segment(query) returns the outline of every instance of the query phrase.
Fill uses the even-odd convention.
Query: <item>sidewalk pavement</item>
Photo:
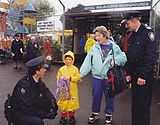
[[[24,68],[20,71],[15,71],[17,70],[13,69],[14,64],[13,63],[9,63],[9,64],[0,65],[0,85],[1,83],[0,92],[0,124],[3,125],[7,125],[7,122],[5,118],[3,113],[4,111],[4,102],[7,97],[7,94],[12,92],[15,85],[20,78],[26,74],[27,70]],[[78,85],[79,91],[80,109],[76,111],[76,118],[77,122],[76,125],[88,125],[87,120],[91,112],[91,103],[92,99],[91,90],[92,87],[91,82],[91,75],[87,75],[83,80],[83,83],[82,83]],[[131,89],[128,89],[116,97],[115,106],[115,110],[113,118],[113,124],[111,125],[131,125],[131,97]],[[160,87],[160,83],[156,83],[154,87],[153,92],[153,97],[151,111],[151,125],[159,125],[160,123],[160,92],[159,94]],[[61,66],[62,65],[53,65],[51,69],[52,70],[47,71],[45,76],[43,80],[52,92],[55,94],[56,90],[56,81],[55,77],[58,70]],[[104,125],[105,119],[104,107],[105,109],[104,97],[101,106],[101,114],[100,112],[101,119],[93,125]],[[54,120],[50,120],[46,119],[45,121],[45,125],[60,125],[59,121],[60,117],[58,112],[57,116]],[[69,125],[69,122],[68,124],[65,125]]]

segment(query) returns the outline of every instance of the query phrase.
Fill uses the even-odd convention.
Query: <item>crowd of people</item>
[[[128,54],[124,53],[116,43],[110,36],[109,32],[105,26],[98,26],[93,30],[93,34],[91,34],[88,41],[84,35],[80,42],[81,48],[81,53],[88,52],[79,70],[74,64],[75,58],[73,52],[69,51],[63,55],[63,59],[64,65],[58,70],[56,78],[61,83],[57,84],[56,99],[54,96],[49,90],[41,79],[44,75],[46,70],[45,57],[51,54],[50,48],[50,44],[47,38],[44,38],[43,51],[43,56],[37,55],[33,53],[38,50],[39,50],[34,37],[31,38],[31,42],[28,46],[27,52],[30,56],[25,65],[28,67],[28,72],[26,76],[19,80],[13,92],[12,97],[13,111],[11,115],[14,118],[13,123],[17,125],[29,124],[30,125],[44,125],[43,119],[54,119],[57,114],[58,107],[60,110],[60,124],[66,124],[68,117],[70,124],[75,124],[76,122],[75,114],[77,109],[79,109],[79,99],[77,83],[79,82],[83,82],[83,79],[90,71],[92,75],[92,103],[91,114],[88,119],[88,123],[94,123],[100,119],[100,114],[102,97],[104,93],[106,106],[104,111],[106,117],[105,124],[111,124],[114,111],[114,107],[115,97],[108,96],[108,85],[106,82],[107,77],[107,72],[111,69],[116,65],[120,66],[125,68],[126,72],[126,81],[132,84],[132,125],[150,125],[150,108],[151,106],[153,73],[156,62],[157,46],[156,47],[155,35],[152,29],[147,27],[140,22],[140,13],[124,13],[122,24],[123,23],[130,33],[128,41]],[[17,35],[12,45],[12,54],[16,63],[16,68],[18,68],[18,64],[21,60],[24,52],[24,46],[19,38],[20,36]],[[113,51],[114,55],[115,62],[113,62]],[[58,86],[60,84],[62,86]]]
[[[22,63],[25,63],[32,59],[42,55],[46,57],[48,56],[50,57],[49,61],[50,59],[50,63],[51,65],[52,53],[52,45],[47,37],[43,37],[43,42],[41,46],[38,42],[38,40],[35,36],[31,36],[28,41],[24,44],[24,43],[21,39],[21,34],[17,34],[14,36],[14,40],[12,41],[11,48],[10,52],[11,52],[12,57],[15,62],[15,66],[14,68],[18,70],[18,69],[22,69]]]

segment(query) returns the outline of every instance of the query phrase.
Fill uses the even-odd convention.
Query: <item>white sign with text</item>
[[[37,21],[37,32],[49,32],[54,31],[55,27],[55,25],[54,21]]]

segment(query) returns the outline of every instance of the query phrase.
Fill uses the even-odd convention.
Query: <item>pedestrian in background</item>
[[[15,62],[15,67],[13,68],[18,69],[22,69],[23,54],[24,50],[24,44],[22,40],[21,39],[21,35],[19,34],[15,34],[15,38],[12,42],[11,48],[11,52],[13,57],[13,59]]]
[[[48,38],[46,37],[44,37],[43,40],[43,55],[45,56],[49,56],[47,55],[52,56],[52,46]]]
[[[84,59],[86,54],[85,53],[85,49],[84,49],[86,42],[86,35],[84,33],[80,39],[80,55],[81,53],[80,57],[81,55],[80,59],[81,63]]]
[[[85,48],[86,40],[86,36],[87,35],[83,34],[80,40],[80,51],[81,55],[83,53],[85,53],[84,46]]]
[[[65,81],[69,81],[70,83],[70,98],[65,100],[64,99],[56,100],[58,101],[57,103],[59,107],[59,108],[61,111],[61,116],[60,123],[65,124],[67,121],[67,114],[69,114],[69,121],[72,125],[73,124],[76,122],[75,117],[75,112],[78,108],[79,110],[79,103],[78,90],[77,83],[80,79],[80,74],[78,70],[78,68],[73,65],[74,61],[74,56],[73,52],[69,51],[68,52],[64,54],[63,59],[63,61],[65,65],[60,68],[57,74],[57,80],[59,79],[63,79]]]
[[[11,101],[12,109],[11,118],[13,119],[13,123],[16,125],[44,125],[43,119],[54,119],[57,114],[57,111],[58,107],[56,103],[56,101],[53,95],[46,86],[45,83],[40,79],[44,76],[46,69],[44,62],[45,58],[41,56],[36,58],[35,58],[27,62],[26,65],[28,67],[28,71],[27,75],[20,79],[16,85],[13,91],[13,93],[11,97]]]
[[[27,53],[26,57],[27,55],[27,61],[28,61],[41,55],[38,43],[37,42],[35,37],[33,35],[31,38],[31,41],[29,41],[27,46],[26,47],[26,55]]]
[[[108,30],[108,35],[109,35],[108,39],[111,39],[109,40],[114,41],[114,38],[113,38],[111,30]]]
[[[126,76],[127,81],[132,83],[132,125],[150,125],[150,109],[151,105],[152,89],[153,81],[154,83],[153,77],[154,69],[157,59],[157,44],[155,38],[155,34],[152,29],[147,26],[147,27],[140,22],[141,17],[140,16],[140,12],[132,12],[124,14],[123,15],[123,24],[124,22],[126,28],[132,33],[129,38],[128,41],[128,55],[127,53],[128,60],[126,65],[127,77]]]
[[[90,38],[87,39],[86,43],[84,48],[86,53],[88,53],[92,47],[95,43],[95,35],[94,34],[90,34]]]
[[[105,123],[110,124],[112,121],[112,117],[114,110],[114,102],[115,98],[107,95],[108,91],[108,84],[106,83],[107,75],[108,70],[114,66],[113,60],[112,47],[114,51],[115,61],[116,65],[120,66],[124,66],[126,61],[126,56],[114,42],[109,39],[108,38],[108,32],[105,26],[97,26],[94,30],[95,37],[97,41],[91,49],[87,55],[80,69],[80,73],[82,78],[86,75],[91,71],[92,75],[92,113],[88,120],[89,123],[93,123],[100,118],[99,116],[101,105],[102,98],[103,94],[105,95],[105,99],[106,105],[105,110],[106,118]]]
[[[47,69],[50,69],[52,62],[52,45],[47,37],[44,37],[43,40],[43,47],[42,51],[44,56],[46,57],[46,61],[49,66]]]

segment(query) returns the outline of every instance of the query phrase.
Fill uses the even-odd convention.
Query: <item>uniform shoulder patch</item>
[[[22,95],[23,94],[25,93],[25,89],[23,87],[21,90]]]
[[[150,32],[149,31],[148,36],[151,41],[154,41],[155,37],[155,34],[152,32]]]

